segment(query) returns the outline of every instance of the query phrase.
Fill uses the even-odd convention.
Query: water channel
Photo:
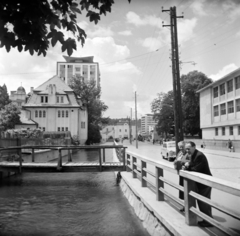
[[[87,235],[106,236],[110,235],[119,236],[142,236],[149,235],[142,225],[140,221],[136,216],[133,209],[124,196],[119,186],[116,186],[114,172],[96,173],[79,173],[25,173],[5,179],[0,184],[0,236],[28,236],[32,235],[37,236],[76,236]],[[73,155],[73,161],[98,161],[98,151],[81,151]]]

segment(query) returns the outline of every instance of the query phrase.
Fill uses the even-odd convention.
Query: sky
[[[223,76],[240,67],[240,0],[132,0],[130,5],[127,0],[116,0],[111,13],[101,17],[101,21],[96,25],[88,20],[85,13],[78,16],[78,24],[87,32],[87,38],[83,48],[78,42],[77,50],[71,55],[77,57],[94,56],[94,61],[99,63],[101,78],[101,84],[102,92],[101,99],[108,106],[108,110],[103,114],[104,117],[117,118],[129,117],[131,109],[133,119],[135,115],[135,90],[137,103],[137,114],[138,118],[151,112],[151,103],[158,93],[172,91],[172,77],[170,53],[171,48],[170,33],[170,27],[162,27],[162,22],[169,25],[170,17],[168,12],[162,12],[162,8],[167,9],[176,6],[178,16],[185,16],[177,19],[179,51],[181,66],[180,74],[186,74],[194,70],[200,71],[213,80],[218,80]],[[4,48],[0,48],[0,85],[6,84],[8,92],[16,90],[21,85],[30,93],[30,87],[37,87],[56,74],[56,62],[64,60],[62,56],[68,54],[62,51],[59,42],[54,48],[50,48],[46,57],[36,55],[32,56],[27,52],[19,52],[13,48],[8,54]],[[66,33],[67,37],[71,37],[71,33]]]

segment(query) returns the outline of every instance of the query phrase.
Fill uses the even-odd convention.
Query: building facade
[[[119,122],[115,125],[108,125],[104,127],[103,128],[101,131],[102,140],[105,141],[106,141],[111,137],[115,139],[116,138],[122,139],[125,138],[130,139],[130,128],[128,120],[124,121],[121,121]],[[132,139],[135,139],[136,137],[136,128],[135,121],[132,121],[131,126],[131,135]],[[139,132],[140,130],[140,125],[138,128]]]
[[[86,81],[92,80],[96,81],[96,84],[99,85],[100,83],[100,75],[99,66],[97,62],[93,62],[93,56],[89,57],[71,57],[63,56],[66,61],[64,62],[57,62],[57,75],[67,84],[69,84],[69,80],[74,76],[80,76]]]
[[[82,103],[76,97],[72,89],[57,76],[55,76],[50,79],[32,91],[31,95],[28,100],[27,103],[22,106],[23,110],[22,112],[21,119],[25,120],[32,120],[40,128],[44,131],[70,131],[72,136],[77,135],[79,139],[82,144],[87,140],[88,120],[88,116],[87,111]]]
[[[9,97],[13,104],[18,105],[16,106],[22,107],[22,104],[23,106],[26,102],[27,95],[25,90],[24,87],[20,86],[17,90],[18,91],[11,91],[10,95]]]
[[[202,137],[203,139],[236,140],[240,140],[240,68],[236,70],[221,78],[215,82],[198,91],[200,98],[200,126],[202,130]]]
[[[151,132],[154,128],[157,123],[157,122],[153,120],[153,114],[146,114],[146,115],[141,117],[141,133],[143,136],[147,135],[151,135]]]

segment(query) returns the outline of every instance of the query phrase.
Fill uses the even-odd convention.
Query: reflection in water
[[[149,235],[146,231],[123,195],[119,187],[115,186],[115,178],[114,173],[81,173],[26,173],[21,176],[14,176],[1,183],[0,190],[0,235],[9,236],[9,235],[18,236],[22,235],[26,236],[33,235],[95,235],[99,236],[112,235],[130,235]],[[96,151],[85,152],[85,154],[81,153],[81,158],[86,158],[86,161],[96,161]],[[78,156],[74,155],[74,161],[77,161]]]

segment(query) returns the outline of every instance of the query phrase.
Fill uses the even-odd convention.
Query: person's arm
[[[190,162],[188,167],[187,168],[188,171],[203,172],[204,167],[205,169],[206,162],[205,157],[201,155],[197,156],[195,161],[194,163]]]

